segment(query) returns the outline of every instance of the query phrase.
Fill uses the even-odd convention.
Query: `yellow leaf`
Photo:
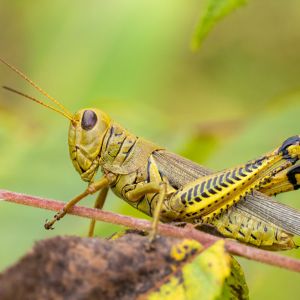
[[[221,295],[226,278],[230,276],[231,260],[231,256],[225,251],[223,239],[219,241],[204,251],[200,253],[201,245],[194,241],[184,240],[183,242],[172,248],[171,255],[176,261],[180,261],[193,252],[195,253],[193,257],[188,260],[185,264],[179,265],[175,268],[173,273],[166,279],[156,291],[150,294],[147,299],[154,300],[166,299],[177,300],[194,300],[198,299],[205,300],[215,299]]]

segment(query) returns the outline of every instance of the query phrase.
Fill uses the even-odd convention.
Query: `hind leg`
[[[188,221],[196,218],[206,223],[223,212],[227,210],[232,206],[254,190],[258,190],[262,187],[272,182],[277,174],[287,170],[299,160],[300,156],[300,137],[296,136],[288,139],[278,148],[271,152],[266,154],[262,157],[242,165],[209,175],[201,177],[196,180],[185,185],[169,199],[168,206],[179,214],[178,221]],[[292,177],[290,169],[290,178],[295,178],[295,173]]]

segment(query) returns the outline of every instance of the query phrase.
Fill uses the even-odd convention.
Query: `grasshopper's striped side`
[[[222,235],[229,238],[233,238],[245,243],[249,243],[256,246],[270,250],[283,250],[295,248],[296,246],[293,240],[293,235],[288,233],[278,226],[275,225],[258,218],[245,212],[241,213],[236,207],[232,207],[227,213],[218,216],[210,222]]]

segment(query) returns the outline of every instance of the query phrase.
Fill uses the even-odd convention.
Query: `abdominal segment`
[[[293,235],[289,234],[279,227],[271,223],[262,220],[238,209],[233,206],[226,214],[222,214],[213,219],[210,223],[212,225],[225,237],[236,239],[242,242],[251,244],[258,247],[273,250],[283,250],[292,249],[297,247],[293,240]]]

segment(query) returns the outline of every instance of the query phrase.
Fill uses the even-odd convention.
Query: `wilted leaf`
[[[219,241],[206,250],[199,254],[200,249],[196,242],[187,240],[180,244],[174,246],[172,257],[182,259],[189,255],[194,251],[195,255],[183,264],[175,268],[172,274],[157,284],[159,286],[156,291],[150,293],[148,297],[143,299],[157,300],[164,299],[192,300],[201,299],[205,300],[212,299],[237,299],[236,296],[242,295],[246,297],[239,299],[247,299],[248,290],[245,282],[243,273],[239,266],[224,249],[224,241]]]
[[[246,3],[246,0],[208,0],[207,5],[196,27],[192,41],[192,49],[197,50],[201,45],[203,40],[216,23],[225,16],[227,15],[235,9],[242,5]]]

